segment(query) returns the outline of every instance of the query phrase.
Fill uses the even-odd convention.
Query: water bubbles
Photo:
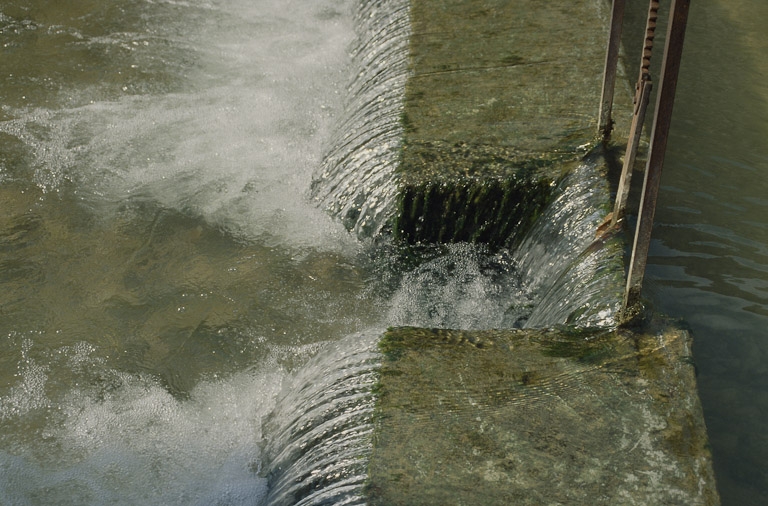
[[[504,250],[494,251],[483,245],[459,243],[447,245],[414,248],[385,255],[384,266],[376,271],[381,283],[373,283],[373,290],[385,297],[389,308],[385,318],[386,325],[405,325],[436,328],[478,329],[485,328],[511,328],[519,326],[518,322],[528,311],[529,299],[524,290],[509,251]]]
[[[47,408],[50,404],[46,389],[49,378],[49,367],[43,364],[39,364],[35,358],[29,356],[34,342],[30,339],[24,338],[21,345],[21,358],[18,363],[16,372],[12,375],[21,380],[11,387],[6,395],[0,397],[0,421],[25,415],[30,412]]]

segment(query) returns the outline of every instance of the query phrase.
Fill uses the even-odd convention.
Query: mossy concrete
[[[399,207],[393,223],[393,235],[408,242],[438,242],[477,241],[493,243],[510,242],[527,231],[538,211],[546,205],[555,182],[598,141],[597,124],[608,29],[608,2],[601,0],[540,1],[536,0],[413,0],[411,4],[410,73],[406,84],[403,116],[404,138],[399,174]],[[631,116],[629,89],[621,88],[616,95],[617,116]]]
[[[384,354],[375,419],[374,446],[369,468],[368,499],[370,505],[531,505],[554,504],[583,505],[718,504],[706,434],[697,392],[688,331],[670,325],[639,333],[626,330],[556,330],[464,331],[408,328],[390,329],[379,344]]]

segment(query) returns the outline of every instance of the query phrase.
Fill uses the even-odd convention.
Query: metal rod
[[[670,125],[688,15],[690,0],[672,0],[669,23],[662,65],[661,82],[656,104],[650,149],[646,168],[635,236],[625,292],[624,307],[628,308],[639,302],[650,242],[656,204]]]
[[[646,30],[641,57],[640,72],[636,86],[633,117],[632,121],[614,208],[611,221],[611,227],[615,226],[624,215],[631,182],[632,174],[641,137],[652,86],[650,70],[650,61],[652,53],[658,16],[659,0],[650,0],[646,24]]]
[[[639,81],[650,77],[650,61],[652,54],[653,45],[657,23],[660,0],[650,0],[647,18],[645,38],[641,60],[640,74],[637,81]]]
[[[612,10],[611,25],[609,36],[601,95],[598,128],[598,133],[606,141],[609,137],[612,129],[613,123],[611,116],[620,46],[625,6],[626,0],[613,0]]]
[[[652,82],[649,80],[639,83],[640,88],[638,94],[637,102],[630,129],[628,141],[621,174],[618,186],[614,208],[611,219],[611,227],[616,226],[619,220],[624,216],[631,184],[632,173],[635,162],[638,149],[642,135],[642,130],[652,87]]]

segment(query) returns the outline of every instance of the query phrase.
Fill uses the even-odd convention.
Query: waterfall
[[[353,66],[355,74],[347,90],[349,101],[345,118],[339,125],[333,147],[326,156],[313,184],[312,194],[319,205],[340,218],[346,227],[360,237],[371,237],[381,232],[391,214],[395,198],[394,172],[400,153],[402,134],[401,117],[407,68],[409,28],[409,2],[404,0],[360,2],[356,15],[357,42],[353,49]]]
[[[267,504],[274,506],[336,505],[365,505],[362,489],[367,476],[367,464],[370,454],[373,427],[374,391],[380,359],[376,344],[384,330],[380,329],[350,336],[330,346],[316,357],[286,384],[278,405],[265,424],[265,433],[271,435],[265,446],[270,491]]]
[[[614,324],[613,319],[620,306],[621,292],[616,291],[623,277],[621,241],[612,234],[601,234],[598,230],[608,213],[607,204],[611,198],[600,150],[589,155],[559,183],[555,196],[513,254],[520,276],[532,298],[533,309],[524,326],[528,328],[538,328],[567,323],[582,326],[610,326]]]
[[[567,323],[610,326],[615,308],[612,287],[622,251],[610,237],[596,237],[608,192],[601,163],[590,157],[559,184],[549,205],[516,249],[469,243],[406,245],[393,241],[388,229],[395,206],[410,28],[408,0],[359,1],[350,17],[351,1],[324,0],[187,2],[119,2],[92,13],[92,2],[74,2],[65,9],[34,0],[35,8],[0,7],[0,25],[16,70],[0,87],[9,100],[0,113],[0,311],[0,504],[362,504],[371,443],[380,357],[376,341],[391,325],[469,329],[536,327]],[[336,82],[346,67],[353,20],[352,73],[342,114]]]

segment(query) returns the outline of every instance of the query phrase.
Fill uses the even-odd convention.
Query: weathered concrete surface
[[[515,0],[412,0],[411,7],[410,75],[406,84],[403,118],[404,136],[402,158],[399,168],[400,202],[393,228],[395,236],[408,241],[452,242],[466,240],[499,243],[524,233],[548,198],[553,183],[597,141],[597,122],[608,29],[608,3],[603,0]],[[614,116],[631,116],[630,96],[623,80],[619,80]]]
[[[379,344],[385,355],[378,394],[373,454],[369,469],[368,497],[371,505],[612,505],[718,505],[704,424],[697,393],[688,332],[673,327],[637,334],[627,331],[462,331],[391,328]]]

